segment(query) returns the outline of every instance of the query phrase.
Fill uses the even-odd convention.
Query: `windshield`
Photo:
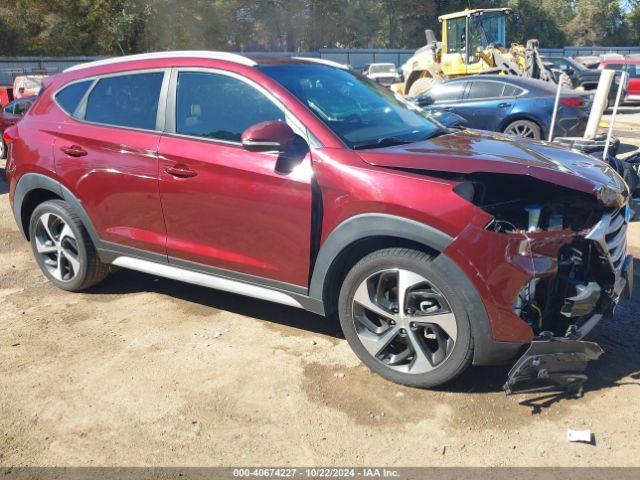
[[[263,66],[259,69],[279,83],[296,97],[327,125],[350,149],[372,148],[420,141],[443,132],[442,126],[432,120],[420,109],[410,104],[395,98],[393,93],[378,86],[373,82],[350,71],[324,65],[299,64],[295,65]]]
[[[395,65],[391,64],[379,64],[375,65],[371,65],[369,71],[374,74],[381,73],[395,73]]]

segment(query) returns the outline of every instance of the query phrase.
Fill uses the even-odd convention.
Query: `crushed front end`
[[[464,177],[456,188],[457,193],[473,203],[490,216],[489,222],[480,218],[466,229],[451,245],[446,253],[463,265],[479,290],[493,302],[485,302],[495,340],[499,342],[522,342],[527,349],[511,370],[504,388],[507,393],[522,391],[557,389],[579,393],[586,378],[584,372],[588,361],[597,359],[602,351],[597,344],[580,340],[604,317],[610,316],[619,300],[630,295],[633,275],[631,258],[627,253],[627,228],[631,213],[624,189],[600,191],[589,194],[525,176],[486,174],[471,174]]]

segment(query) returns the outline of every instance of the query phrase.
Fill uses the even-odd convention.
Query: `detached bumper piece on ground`
[[[516,363],[509,372],[507,381],[503,387],[506,394],[554,391],[558,391],[579,397],[582,395],[583,384],[589,379],[585,373],[589,361],[597,360],[603,352],[602,348],[596,343],[567,338],[553,337],[549,335],[536,338],[525,353]]]

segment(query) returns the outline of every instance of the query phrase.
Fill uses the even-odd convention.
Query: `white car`
[[[399,80],[399,77],[394,63],[373,63],[368,66],[363,73],[367,77],[383,85],[387,86]]]

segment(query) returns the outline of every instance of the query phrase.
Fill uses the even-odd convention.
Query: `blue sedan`
[[[500,132],[539,140],[548,138],[556,92],[556,85],[538,80],[517,77],[496,75],[482,75],[456,78],[434,86],[431,89],[410,100],[426,110],[451,111],[467,120],[466,127]],[[582,136],[586,127],[590,105],[590,97],[569,91],[562,91],[554,133],[554,137]]]

